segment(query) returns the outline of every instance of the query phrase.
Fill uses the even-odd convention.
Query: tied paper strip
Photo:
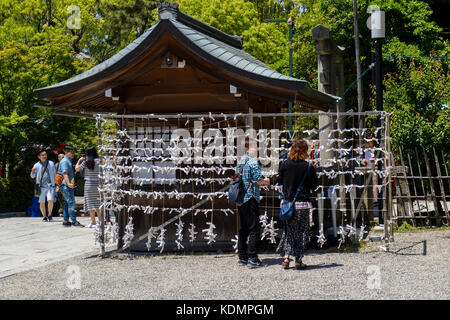
[[[261,240],[263,240],[267,235],[268,237],[270,233],[269,229],[268,220],[267,211],[265,211],[265,214],[260,216],[259,217],[261,225],[262,231],[262,235]]]
[[[191,223],[190,226],[189,230],[188,228],[189,233],[189,237],[192,244],[196,238],[196,234],[199,233],[195,231],[195,225]]]
[[[350,225],[348,224],[347,223],[346,227],[349,231],[348,232],[347,237],[350,238],[353,236],[356,236],[356,229]]]
[[[132,224],[133,219],[131,216],[130,219],[128,223],[125,228],[125,233],[123,237],[124,245],[125,246],[127,246],[131,242],[134,237],[133,231],[134,227],[133,222]]]
[[[112,240],[112,236],[113,224],[111,223],[105,223],[105,231],[104,235],[105,239],[105,243],[115,243]]]
[[[119,226],[118,222],[116,222],[112,224],[111,233],[111,238],[110,236],[111,242],[112,244],[117,243],[117,242],[119,238]]]
[[[235,235],[235,238],[234,238],[230,240],[234,243],[233,248],[235,251],[235,253],[238,253],[238,245],[239,239],[238,235]]]
[[[365,229],[365,225],[361,225],[360,229],[359,238],[358,240],[360,241],[364,238],[364,234],[369,232],[364,230]]]
[[[98,222],[95,226],[94,230],[94,234],[95,244],[99,243],[100,244],[101,244],[101,240],[102,230],[100,222],[99,224]]]
[[[152,228],[149,228],[148,233],[146,245],[148,251],[152,250],[151,249],[151,242],[152,238],[156,238],[155,234],[154,227],[150,227]]]
[[[270,222],[268,226],[269,238],[270,242],[273,244],[277,243],[276,242],[276,239],[278,228],[275,228],[275,222],[273,217],[272,217]]]
[[[165,243],[165,237],[166,229],[164,228],[162,229],[161,230],[159,236],[157,238],[156,243],[159,245],[156,247],[160,248],[160,253],[162,253],[164,249]]]
[[[326,237],[324,236],[323,229],[323,224],[322,222],[320,228],[319,233],[320,234],[315,236],[318,237],[317,243],[321,244],[320,245],[320,248],[322,248],[324,243],[327,241]]]
[[[208,244],[210,244],[213,242],[215,242],[215,238],[217,237],[217,234],[214,233],[215,226],[212,222],[208,222],[206,223],[210,226],[206,229],[203,229],[202,232],[206,233],[206,237],[205,235],[204,239],[208,240]]]
[[[183,239],[183,228],[184,224],[180,219],[178,223],[175,223],[176,227],[177,226],[176,234],[177,240],[176,238],[175,242],[177,246],[178,251],[179,250],[184,247],[181,243]]]
[[[107,223],[105,229],[105,243],[110,244],[116,244],[119,238],[119,226],[117,222],[113,223]],[[101,225],[97,224],[96,227],[101,227]]]
[[[183,199],[188,196],[200,200],[205,199],[226,198],[228,193],[179,192],[170,188],[167,192],[143,190],[131,190],[122,187],[132,184],[133,188],[154,183],[159,184],[182,184],[190,183],[197,185],[205,185],[213,183],[222,184],[228,183],[228,179],[221,177],[204,177],[203,175],[214,173],[220,175],[235,171],[235,165],[220,165],[215,163],[211,166],[188,165],[178,168],[176,163],[185,159],[183,151],[178,145],[183,139],[170,137],[172,128],[166,130],[160,128],[159,132],[142,128],[132,128],[116,131],[116,133],[100,132],[100,151],[104,153],[100,176],[104,181],[102,209],[113,210],[124,210],[128,212],[139,210],[149,214],[159,211],[178,214],[189,208],[160,208],[147,205],[143,205],[146,199]],[[321,152],[330,151],[338,154],[329,161],[339,165],[339,169],[325,168],[322,172],[318,172],[319,177],[323,175],[330,179],[336,178],[342,175],[350,175],[354,178],[359,175],[374,174],[381,178],[386,177],[392,167],[388,167],[384,170],[378,171],[376,164],[386,161],[382,158],[371,159],[375,166],[367,170],[348,169],[349,164],[352,169],[356,164],[360,167],[365,167],[366,160],[363,155],[366,151],[386,153],[382,148],[367,148],[362,145],[357,147],[349,147],[359,138],[366,142],[373,141],[378,146],[390,138],[367,138],[367,133],[373,133],[373,129],[366,129],[350,128],[346,129],[329,130],[330,135],[326,145],[318,145],[319,140],[307,138],[308,142],[312,143],[315,157]],[[267,216],[260,221],[263,230],[262,239],[270,239],[274,243],[276,234],[275,221],[269,223]],[[206,126],[209,120],[219,119],[236,119],[243,114],[232,114],[222,117],[211,114],[200,117],[186,118],[185,126],[196,120],[205,121]],[[348,192],[355,188],[364,188],[364,185],[334,185],[332,199],[335,206],[340,199],[335,192],[343,189]],[[214,136],[209,136],[204,139],[200,139],[201,145],[194,144],[193,151],[205,151],[202,144],[214,142]],[[265,135],[258,133],[256,140],[263,147],[269,147],[269,141]],[[230,150],[236,151],[238,146],[233,145],[227,146],[207,146],[206,149],[213,147],[222,152]],[[116,120],[98,115],[97,120],[109,127]],[[180,179],[175,178],[175,171],[195,174],[195,177]],[[130,196],[135,198],[139,197],[138,204],[124,205],[123,200]],[[212,209],[197,209],[192,211],[194,215],[202,212],[206,216],[213,212]],[[307,135],[320,134],[319,129],[297,131]],[[287,152],[291,148],[282,144],[281,148],[275,148],[275,152]],[[214,209],[214,211],[220,211],[226,215],[235,213],[230,209]],[[262,168],[264,175],[272,176],[277,172]],[[163,120],[166,127],[167,118],[157,115],[152,118]],[[236,155],[227,155],[227,160],[237,161]],[[291,134],[289,141],[296,135],[282,129],[280,133]],[[195,238],[194,224],[190,236],[192,242]],[[213,232],[208,239],[210,243],[215,241],[215,236]],[[215,156],[210,160],[223,160],[222,156]],[[105,237],[106,242],[110,232],[107,226]],[[352,138],[341,136],[346,133],[352,133]],[[374,186],[380,191],[386,184]],[[270,157],[264,156],[260,160],[270,160]],[[277,190],[278,186],[270,186],[272,190]],[[375,128],[375,136],[378,131],[384,128]],[[327,188],[319,185],[316,190]],[[319,161],[320,157],[312,160]],[[365,233],[361,230],[360,236]],[[351,229],[348,235],[352,235]]]

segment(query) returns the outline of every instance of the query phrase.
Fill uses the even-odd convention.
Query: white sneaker
[[[96,226],[96,224],[89,223],[86,227],[89,228],[95,228]]]

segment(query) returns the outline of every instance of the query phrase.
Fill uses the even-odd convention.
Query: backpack
[[[232,179],[228,193],[228,203],[232,204],[233,203],[242,203],[247,192],[252,183],[250,183],[246,190],[242,179],[242,172],[244,168],[248,161],[248,158],[247,160],[242,167],[240,172],[237,174],[235,173],[232,178]]]

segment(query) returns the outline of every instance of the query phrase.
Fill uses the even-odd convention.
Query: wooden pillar
[[[331,36],[328,28],[322,25],[318,25],[312,29],[312,36],[315,41],[316,51],[318,54],[318,90],[322,92],[338,96],[342,96],[344,91],[344,80],[343,55],[344,48],[337,46]],[[321,131],[319,135],[320,146],[323,148],[320,152],[320,166],[324,168],[328,168],[334,165],[330,160],[334,157],[333,151],[327,151],[327,144],[330,132],[333,128],[334,118],[329,116],[321,116],[319,110],[319,128]],[[341,189],[339,192],[340,202],[340,210],[343,220],[346,209],[345,190]],[[345,107],[344,102],[341,98],[334,106],[330,106],[328,111],[345,112]],[[332,210],[332,217],[334,232],[336,237],[336,211]],[[340,118],[337,121],[337,127],[342,130],[345,126],[344,119]],[[345,185],[345,177],[341,174],[338,178],[338,185]],[[343,143],[339,143],[339,148],[343,147]]]
[[[335,88],[334,86],[335,82],[335,70],[333,67],[333,60],[332,56],[333,50],[332,46],[333,44],[330,37],[329,29],[321,25],[318,25],[312,29],[312,36],[315,41],[316,50],[318,54],[318,90],[327,93],[334,94]],[[330,151],[326,151],[325,147],[327,144],[328,136],[333,125],[333,121],[332,117],[326,116],[319,116],[319,129],[324,128],[319,134],[320,145],[323,147],[320,153],[320,167],[329,167],[332,165],[330,160],[333,156]],[[331,107],[329,111],[335,111]],[[318,114],[322,113],[320,110]]]

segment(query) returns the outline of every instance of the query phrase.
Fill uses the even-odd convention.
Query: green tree
[[[391,126],[392,136],[392,145],[394,149],[400,147],[407,152],[414,155],[414,148],[423,146],[427,151],[434,147],[442,150],[447,153],[450,151],[450,110],[450,72],[444,70],[442,61],[425,61],[418,64],[413,61],[408,64],[401,64],[398,73],[391,73],[386,76],[385,82],[384,101],[386,110],[393,113]]]
[[[97,29],[94,37],[90,37],[95,39],[95,43],[91,43],[86,49],[90,56],[94,57],[97,62],[101,62],[107,59],[130,43],[142,34],[150,27],[157,22],[157,17],[156,4],[163,1],[138,0],[117,0],[113,1],[98,1],[97,11],[97,16],[99,19],[101,28]]]
[[[253,25],[255,24],[259,24],[258,17],[258,12],[253,4],[244,0],[228,0],[230,1],[212,0],[205,1],[197,0],[178,0],[180,10],[193,17],[226,33],[234,35],[241,35]]]
[[[76,37],[69,31],[59,25],[57,19],[53,21],[52,17],[58,12],[56,7],[52,7],[51,15],[49,10],[50,1],[39,1],[29,0],[20,2],[5,0],[0,3],[0,110],[2,117],[3,127],[8,129],[0,131],[0,161],[3,167],[9,164],[11,174],[24,174],[24,164],[35,160],[35,150],[49,144],[48,139],[53,136],[48,132],[49,127],[45,125],[55,121],[45,110],[32,107],[37,101],[34,89],[64,80],[92,66],[90,61],[77,57],[74,48],[74,41]],[[65,119],[58,122],[61,128],[53,142],[66,140],[72,130],[71,121]]]
[[[264,23],[266,19],[285,19],[291,15],[291,11],[296,7],[295,1],[291,0],[286,1],[284,0],[245,0],[254,4],[258,13],[260,23]]]
[[[82,149],[89,144],[96,144],[95,125],[93,121],[52,116],[47,110],[31,107],[38,102],[33,89],[53,84],[69,78],[109,58],[131,42],[157,21],[156,0],[80,0],[75,3],[71,0],[1,0],[0,5],[0,128],[0,161],[3,165],[8,162],[19,173],[34,155],[34,148],[65,141]],[[347,86],[355,79],[352,0],[294,0],[290,1],[266,0],[178,0],[182,11],[227,33],[244,36],[244,49],[280,73],[288,74],[288,26],[283,23],[264,23],[267,18],[293,18],[295,24],[293,41],[294,61],[293,73],[295,77],[308,80],[313,87],[317,85],[317,57],[310,30],[319,23],[329,27],[337,44],[346,47],[345,66]],[[383,69],[387,75],[384,84],[386,89],[385,98],[386,109],[392,110],[399,123],[405,122],[404,127],[393,125],[394,142],[399,145],[408,143],[408,136],[421,137],[418,142],[429,141],[436,146],[445,146],[448,129],[448,60],[442,60],[438,67],[421,60],[415,60],[413,68],[408,60],[384,60]],[[442,29],[431,19],[432,11],[426,1],[414,0],[385,0],[377,4],[386,12],[386,36],[383,49],[384,56],[412,55],[417,56],[448,56],[450,49],[449,41],[442,37]],[[364,71],[371,62],[374,43],[370,38],[370,31],[366,26],[368,6],[376,2],[358,1],[362,65]],[[351,89],[345,97],[346,109],[356,109],[356,90]],[[365,76],[364,80],[365,97],[373,97],[371,76]],[[80,17],[80,27],[67,27],[74,17]],[[373,100],[365,98],[366,111],[373,106]],[[414,133],[419,126],[423,132],[418,135]],[[71,4],[76,4],[78,8],[69,10]]]
[[[289,45],[287,24],[264,23],[265,18],[274,17],[269,14],[271,7],[271,1],[256,1],[256,2],[244,0],[230,0],[226,1],[214,0],[205,1],[199,0],[179,0],[179,4],[182,11],[226,33],[243,36],[243,49],[277,71],[284,73],[288,73],[288,55]],[[276,15],[280,15],[284,6],[277,5]],[[289,8],[287,4],[290,1],[286,1],[286,6]]]

